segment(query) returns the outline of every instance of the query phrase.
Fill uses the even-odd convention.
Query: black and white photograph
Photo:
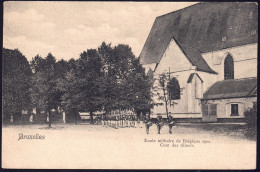
[[[203,169],[245,169],[249,170],[257,168],[257,75],[258,51],[258,2],[173,2],[73,1],[4,1],[3,7],[2,87],[2,169],[9,169]]]

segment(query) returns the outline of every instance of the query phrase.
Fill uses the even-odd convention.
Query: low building
[[[235,122],[244,121],[244,112],[255,105],[257,101],[257,78],[253,77],[254,78],[249,78],[229,80],[219,81],[214,84],[204,93],[202,101],[202,122]]]

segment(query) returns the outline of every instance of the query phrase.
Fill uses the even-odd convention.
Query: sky
[[[40,1],[36,2],[30,1],[4,1],[4,8],[3,46],[2,47],[12,49],[18,48],[29,61],[38,54],[45,58],[50,51],[58,60],[62,59],[67,60],[71,58],[77,59],[82,52],[92,48],[97,49],[103,41],[110,43],[114,46],[118,44],[128,44],[131,48],[136,57],[138,57],[142,49],[156,17],[194,4],[197,2],[99,2],[87,2],[80,1],[76,2],[68,1]]]

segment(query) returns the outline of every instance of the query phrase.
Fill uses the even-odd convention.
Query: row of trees
[[[17,50],[13,50],[3,49],[3,102],[4,119],[8,119],[11,114],[18,114],[21,110],[35,107],[39,110],[43,110],[51,114],[51,110],[60,107],[68,114],[75,116],[76,120],[79,111],[89,112],[93,123],[93,113],[96,111],[103,111],[108,114],[113,110],[123,109],[130,109],[135,110],[139,115],[141,111],[147,111],[151,105],[151,94],[150,92],[152,83],[150,79],[146,74],[138,59],[134,55],[128,45],[120,44],[114,47],[104,42],[96,49],[89,49],[81,53],[78,60],[71,59],[68,61],[63,60],[57,61],[54,56],[50,53],[44,59],[37,54],[29,64],[25,57]],[[49,119],[51,126],[51,116]]]

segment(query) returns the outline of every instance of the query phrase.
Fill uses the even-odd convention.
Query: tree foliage
[[[63,94],[62,90],[58,89],[58,85],[57,84],[59,80],[65,77],[65,74],[68,69],[68,64],[63,60],[56,62],[56,58],[50,53],[44,58],[40,57],[39,55],[35,56],[31,62],[31,67],[34,73],[33,72],[32,80],[32,84],[30,89],[30,93],[33,106],[37,108],[38,109],[48,112],[49,116],[49,125],[51,128],[51,111],[52,109],[56,109],[56,111],[59,106],[61,106],[61,99]]]
[[[31,74],[32,74],[29,63],[19,50],[12,50],[3,48],[2,57],[2,95],[3,118],[5,123],[7,121],[6,120],[10,119],[10,115],[16,115],[20,114],[22,109],[27,109],[27,111],[30,107],[30,102],[29,91],[31,80]]]
[[[245,110],[244,116],[245,114],[246,124],[246,135],[248,138],[252,138],[255,139],[257,134],[257,107],[255,104],[254,106],[246,111]]]
[[[89,112],[93,123],[93,113],[97,111],[104,111],[108,114],[114,110],[146,110],[150,108],[151,100],[150,92],[151,88],[150,76],[146,75],[144,69],[137,58],[134,55],[131,49],[128,45],[120,44],[113,46],[104,42],[96,49],[89,49],[81,53],[79,59],[71,59],[68,61],[63,60],[57,61],[55,57],[50,53],[44,58],[37,54],[30,63],[24,61],[25,57],[20,54],[15,49],[13,57],[20,56],[20,60],[23,59],[23,68],[20,64],[22,72],[16,71],[17,59],[11,66],[7,64],[9,70],[14,70],[17,75],[13,75],[14,80],[10,80],[12,77],[5,77],[4,85],[6,93],[10,88],[9,94],[21,89],[11,88],[15,86],[26,87],[29,91],[25,94],[31,102],[32,107],[47,112],[51,115],[51,110],[60,107],[67,112],[73,112],[76,122],[79,112]],[[10,98],[6,96],[5,102],[10,101],[15,98]],[[9,107],[10,103],[6,103],[5,108],[14,109]],[[11,84],[16,82],[15,79],[19,79],[19,84]],[[6,76],[13,74],[4,71]],[[18,103],[21,99],[16,97]],[[26,79],[29,79],[28,83]]]
[[[149,108],[151,101],[151,97],[150,93],[151,85],[149,78],[145,73],[144,69],[141,65],[138,59],[136,59],[131,49],[128,45],[120,44],[114,47],[110,47],[112,46],[103,42],[99,49],[99,53],[102,59],[104,68],[104,83],[102,84],[103,94],[104,107],[105,111],[109,111],[117,109],[129,109],[136,110],[145,109]]]

